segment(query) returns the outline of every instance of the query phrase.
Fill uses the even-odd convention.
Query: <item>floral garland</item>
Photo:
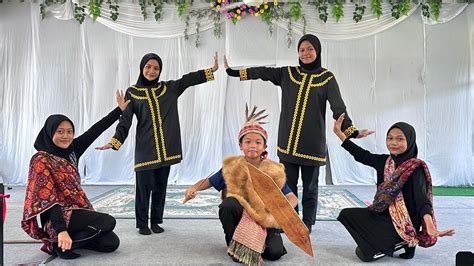
[[[229,5],[229,0],[216,0],[213,2],[211,2],[210,6],[218,11],[229,19],[235,24],[238,21],[243,17],[248,16],[262,16],[262,20],[265,21],[264,17],[271,16],[272,10],[278,7],[278,0],[275,0],[272,2],[263,1],[262,4],[254,6],[244,4],[232,8],[226,9],[225,6]]]

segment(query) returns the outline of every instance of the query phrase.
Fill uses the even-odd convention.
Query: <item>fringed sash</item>
[[[247,265],[262,265],[262,254],[264,250],[267,233],[266,229],[255,222],[244,209],[241,220],[237,226],[227,251],[229,255],[236,259],[240,262]]]

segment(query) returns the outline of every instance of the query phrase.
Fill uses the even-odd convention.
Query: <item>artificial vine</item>
[[[110,18],[114,21],[116,21],[117,20],[119,15],[118,11],[119,7],[117,0],[107,0],[107,4],[109,5],[110,14]]]
[[[81,24],[82,24],[85,18],[85,11],[84,7],[79,5],[80,4],[74,3],[74,18]]]
[[[430,13],[434,15],[435,20],[438,21],[440,13],[441,5],[441,0],[431,0],[429,1],[430,5]]]
[[[90,0],[89,3],[89,15],[92,17],[93,21],[96,21],[97,17],[100,17],[101,13],[101,4],[100,0]]]
[[[400,0],[402,1],[396,0],[390,0],[390,3],[392,7],[391,9],[391,13],[392,17],[396,18],[396,19],[400,18],[401,15],[408,15],[408,12],[410,8],[410,0]]]
[[[319,15],[319,19],[325,23],[327,22],[328,16],[328,4],[327,0],[320,0],[311,3],[316,7],[316,9]]]
[[[293,35],[292,28],[292,21],[291,17],[288,18],[287,31],[287,47],[290,48],[292,44]]]
[[[382,14],[382,11],[381,0],[371,0],[371,10],[373,15],[374,15],[379,19]]]
[[[46,14],[46,4],[44,0],[43,0],[41,4],[40,2],[40,11],[41,19],[44,19]]]
[[[296,21],[300,19],[302,17],[302,13],[301,6],[300,2],[291,2],[291,5],[290,9],[289,14],[292,19]]]
[[[186,0],[177,0],[177,4],[178,6],[177,11],[179,16],[185,15],[183,14],[186,12],[187,6]]]
[[[145,22],[146,18],[147,20],[148,14],[146,9],[148,5],[148,1],[146,0],[139,0],[139,4],[141,9],[141,13],[144,19]]]
[[[332,15],[336,20],[336,24],[340,19],[340,18],[344,16],[343,5],[343,0],[336,0],[332,6]]]
[[[152,0],[152,2],[154,6],[154,12],[153,10],[155,21],[159,22],[158,21],[161,19],[162,13],[162,9],[163,1],[161,0]]]
[[[353,20],[357,23],[362,20],[362,18],[365,12],[366,6],[363,4],[356,3],[355,6],[355,11],[353,13]]]

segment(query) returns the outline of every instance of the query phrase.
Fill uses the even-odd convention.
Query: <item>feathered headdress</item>
[[[261,125],[261,124],[265,124],[268,122],[261,121],[264,119],[269,116],[267,115],[262,114],[266,111],[266,109],[256,112],[257,110],[257,106],[254,106],[249,116],[249,113],[248,105],[246,103],[245,117],[246,115],[246,121],[242,127],[239,133],[239,138],[238,136],[239,142],[246,134],[251,133],[256,133],[260,135],[264,138],[265,144],[267,141],[268,135],[266,131]]]

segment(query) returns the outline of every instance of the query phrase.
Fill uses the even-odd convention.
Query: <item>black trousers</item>
[[[299,171],[301,167],[303,186],[302,206],[303,208],[303,217],[302,219],[305,224],[313,225],[316,220],[318,193],[319,166],[307,166],[295,164],[284,161],[280,161],[285,167],[285,171],[287,178],[287,184],[298,198],[298,191],[297,187],[299,176]],[[299,213],[299,209],[297,205],[295,209],[297,213]]]
[[[224,230],[227,246],[229,245],[232,239],[234,232],[236,228],[239,223],[243,213],[243,208],[240,204],[235,198],[231,197],[226,197],[219,206],[219,218],[222,224]],[[280,233],[278,229],[267,228],[267,236],[265,242],[265,249],[262,257],[269,260],[278,260],[282,256],[287,253],[282,240]]]
[[[117,235],[113,232],[116,222],[115,218],[107,214],[93,211],[83,210],[73,210],[71,216],[67,231],[73,241],[72,250],[80,248],[94,250],[100,252],[113,252],[119,247],[120,241]]]
[[[168,179],[170,171],[170,166],[162,168],[136,172],[136,184],[135,205],[136,227],[139,228],[144,228],[148,227],[148,217],[150,202],[150,194],[151,196],[151,211],[150,222],[153,224],[159,224],[163,223],[163,216],[166,194]]]

